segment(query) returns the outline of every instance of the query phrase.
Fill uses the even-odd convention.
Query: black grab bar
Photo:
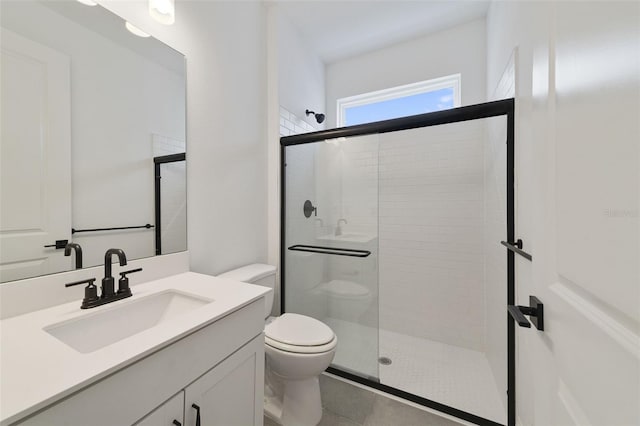
[[[343,256],[360,257],[362,258],[367,257],[372,253],[369,251],[343,248],[327,247],[322,246],[300,245],[294,245],[288,248],[289,250],[316,253]]]
[[[144,225],[137,226],[119,227],[103,228],[85,229],[78,229],[72,228],[72,234],[78,233],[106,231],[119,230],[135,229],[144,228],[149,229],[154,227],[155,226],[150,224],[146,224]]]

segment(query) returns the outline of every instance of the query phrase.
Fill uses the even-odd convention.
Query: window
[[[448,109],[460,106],[460,92],[461,78],[460,73],[444,77],[411,84],[339,99],[337,103],[337,126],[342,127],[396,118]]]

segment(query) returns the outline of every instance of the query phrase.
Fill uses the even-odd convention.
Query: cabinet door
[[[134,425],[139,426],[179,426],[184,424],[183,420],[184,408],[184,391],[180,391],[179,393],[153,411]]]
[[[261,426],[263,421],[264,367],[264,336],[260,335],[244,346],[185,389],[185,426],[196,426],[197,410],[192,406],[195,404],[200,407],[200,426]]]

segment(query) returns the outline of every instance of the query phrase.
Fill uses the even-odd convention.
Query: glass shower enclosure
[[[282,311],[307,315],[325,322],[337,335],[338,347],[330,372],[478,424],[515,424],[514,326],[507,320],[506,305],[514,303],[512,254],[506,254],[500,240],[513,241],[513,99],[409,117],[282,138],[282,207]]]

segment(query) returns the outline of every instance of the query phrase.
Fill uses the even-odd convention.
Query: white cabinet
[[[249,304],[136,362],[76,392],[65,399],[15,424],[25,425],[62,426],[121,426],[137,424],[147,426],[171,426],[174,419],[186,426],[195,426],[195,416],[191,404],[195,401],[199,402],[204,417],[201,426],[262,425],[262,412],[264,377],[264,299],[261,298]],[[181,421],[184,412],[185,422]]]
[[[184,398],[185,392],[181,391],[168,401],[163,404],[139,422],[134,425],[139,426],[180,426],[184,424],[183,413],[184,415]]]
[[[263,420],[264,339],[262,335],[255,338],[169,400],[138,422],[135,426],[245,426],[249,425],[262,426]],[[196,421],[199,413],[200,422]]]
[[[201,425],[214,426],[233,426],[262,425],[263,415],[264,338],[256,338],[221,363],[185,389],[185,426],[197,426],[196,418],[198,410],[193,405],[199,406]]]

